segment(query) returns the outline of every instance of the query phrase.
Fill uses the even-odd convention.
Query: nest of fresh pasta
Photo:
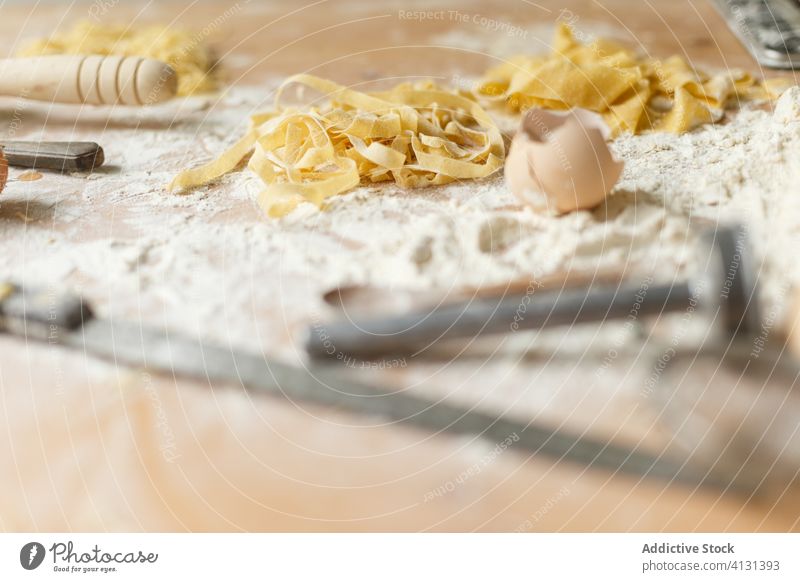
[[[584,44],[575,39],[573,28],[562,22],[556,30],[550,55],[520,55],[486,72],[475,95],[486,106],[495,106],[517,113],[533,108],[559,110],[582,108],[601,114],[614,136],[624,133],[640,133],[652,130],[681,133],[720,119],[726,110],[747,101],[774,99],[794,81],[784,78],[758,80],[745,71],[727,70],[711,74],[694,67],[678,55],[662,60],[640,55],[615,41],[600,38]]]
[[[445,184],[455,180],[485,178],[503,166],[504,145],[500,130],[476,101],[429,84],[401,84],[386,92],[364,93],[309,75],[297,75],[287,80],[278,92],[275,111],[252,116],[248,133],[219,158],[201,167],[183,172],[170,185],[170,189],[186,189],[207,183],[231,171],[249,156],[248,166],[264,182],[265,188],[259,196],[259,204],[269,216],[283,216],[305,200],[321,207],[327,198],[350,189],[363,182],[373,183],[391,180],[406,188]],[[299,108],[281,107],[281,95],[286,87],[298,83],[314,89],[326,96],[324,105]]]

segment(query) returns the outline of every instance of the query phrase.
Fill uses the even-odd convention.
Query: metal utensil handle
[[[104,153],[102,147],[93,142],[46,142],[24,141],[5,141],[0,143],[0,147],[8,161],[9,165],[27,168],[56,170],[61,172],[76,171],[88,171],[101,166],[104,162]]]
[[[81,297],[54,289],[37,288],[32,290],[9,283],[0,283],[0,331],[50,341],[57,340],[60,333],[76,330],[93,316],[90,308]]]
[[[685,309],[694,296],[688,282],[674,285],[651,286],[643,298],[639,287],[604,286],[600,288],[572,289],[544,292],[531,295],[489,298],[448,305],[427,311],[405,315],[361,320],[345,320],[312,326],[306,333],[305,348],[312,358],[340,358],[343,354],[367,358],[391,355],[406,355],[415,353],[443,340],[542,328],[552,326],[601,321],[625,316],[637,304],[639,315],[651,315]]]

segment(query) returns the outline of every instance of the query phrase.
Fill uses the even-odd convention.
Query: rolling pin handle
[[[135,56],[55,55],[29,58],[16,58],[0,60],[0,95],[20,97],[35,100],[57,103],[103,105],[151,105],[171,99],[177,93],[177,74],[171,66],[161,61]]]

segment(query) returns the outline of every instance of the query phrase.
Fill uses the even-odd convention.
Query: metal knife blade
[[[696,485],[702,484],[725,488],[741,488],[741,481],[735,485],[675,459],[656,456],[559,429],[425,399],[405,392],[390,392],[349,379],[334,367],[317,365],[305,368],[274,361],[260,355],[214,345],[163,330],[132,324],[114,323],[95,319],[87,322],[80,328],[63,336],[62,343],[110,361],[146,369],[155,372],[241,386],[255,393],[326,406],[361,415],[368,415],[431,431],[478,435],[496,443],[516,434],[520,439],[513,445],[532,453],[577,462],[587,466]]]
[[[255,393],[307,403],[335,407],[339,410],[394,421],[401,425],[437,432],[477,435],[496,443],[516,434],[519,438],[513,445],[517,449],[617,472],[690,484],[752,492],[757,483],[740,474],[736,478],[692,465],[684,460],[624,447],[558,428],[427,399],[402,391],[390,392],[376,386],[364,384],[342,374],[341,368],[331,364],[300,367],[271,360],[262,355],[213,344],[162,328],[134,323],[97,319],[83,298],[50,290],[20,288],[11,284],[1,284],[0,289],[0,330],[30,339],[60,344],[108,361],[154,372],[243,387]]]

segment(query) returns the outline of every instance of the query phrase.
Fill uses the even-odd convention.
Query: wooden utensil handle
[[[111,105],[146,105],[162,102],[174,96],[177,89],[177,77],[173,68],[161,61],[139,57],[105,56],[92,55],[86,56],[58,55],[26,58],[0,59],[0,95],[21,97],[35,100],[74,104]]]

